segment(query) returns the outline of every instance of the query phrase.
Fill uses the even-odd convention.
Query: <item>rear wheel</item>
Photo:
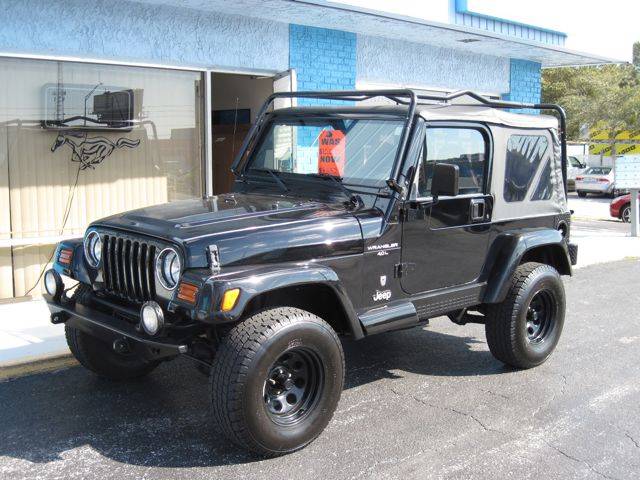
[[[488,346],[495,358],[511,366],[518,368],[529,368],[542,364],[551,354],[557,345],[563,328],[565,311],[565,296],[564,287],[557,271],[551,266],[533,262],[529,262],[519,266],[512,278],[510,288],[503,303],[488,306],[485,327]]]
[[[265,456],[273,456],[293,452],[312,442],[324,429],[333,415],[342,391],[344,375],[344,359],[341,344],[335,332],[325,321],[310,313],[296,308],[283,307],[267,310],[256,314],[238,324],[222,341],[215,358],[211,373],[211,394],[214,417],[224,434],[236,444]]]
[[[584,191],[577,191],[578,197],[583,198],[585,198],[587,195],[588,194]]]
[[[132,351],[119,353],[114,350],[112,345],[69,325],[65,325],[65,335],[68,346],[71,352],[81,365],[99,376],[112,380],[126,380],[141,377],[146,375],[156,368],[159,363],[143,359],[140,355]],[[82,303],[91,289],[82,283],[74,292],[72,299]]]
[[[628,223],[632,222],[631,221],[631,209],[630,205],[625,205],[621,211],[620,218],[623,222]]]

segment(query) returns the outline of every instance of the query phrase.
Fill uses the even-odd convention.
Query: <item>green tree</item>
[[[615,137],[624,131],[638,129],[640,125],[640,75],[634,66],[628,65],[609,65],[593,67],[576,67],[544,69],[542,80],[542,96],[543,102],[557,103],[564,107],[567,113],[567,137],[572,140],[583,140],[588,138],[589,131],[596,128],[608,132],[607,142],[614,159],[616,155]]]
[[[640,41],[636,41],[633,45],[632,63],[636,68],[640,68]]]

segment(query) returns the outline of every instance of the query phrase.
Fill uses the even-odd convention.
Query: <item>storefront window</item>
[[[201,74],[197,72],[39,60],[8,59],[0,59],[0,299],[40,294],[39,276],[51,255],[54,245],[62,238],[82,235],[88,223],[96,219],[123,211],[169,201],[200,196],[202,191]]]

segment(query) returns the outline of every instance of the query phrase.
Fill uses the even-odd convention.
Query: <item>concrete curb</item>
[[[35,374],[56,371],[78,365],[78,363],[69,352],[61,354],[55,354],[44,357],[41,356],[23,359],[14,363],[0,364],[0,381],[4,381]]]

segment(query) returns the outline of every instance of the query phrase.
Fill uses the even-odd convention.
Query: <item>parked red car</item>
[[[629,223],[631,218],[631,206],[630,204],[631,198],[630,194],[626,194],[615,198],[610,202],[610,215],[613,217],[618,218],[625,222]]]

